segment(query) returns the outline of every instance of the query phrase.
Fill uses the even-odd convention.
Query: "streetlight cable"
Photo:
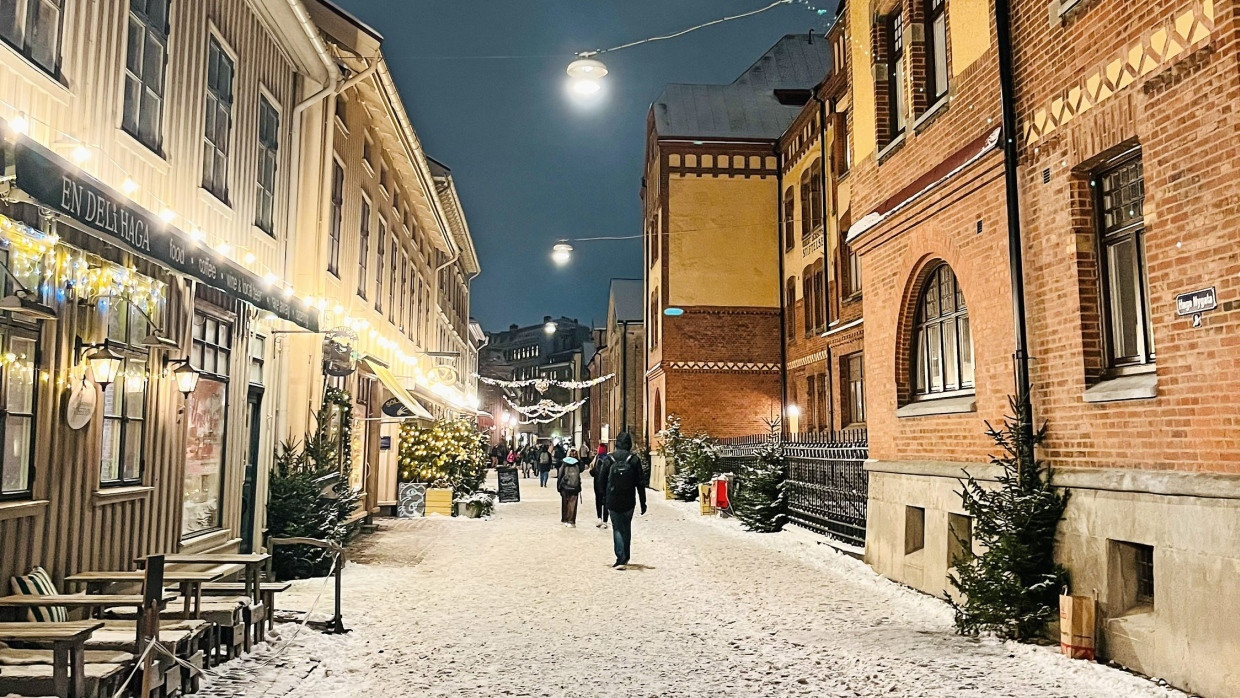
[[[598,55],[625,49],[652,42],[673,39],[704,28],[730,21],[749,17],[763,13],[782,5],[789,5],[797,0],[778,0],[762,8],[739,14],[721,18],[700,24],[669,34],[652,37],[631,42],[610,48],[580,52],[576,55],[582,58],[588,58]]]

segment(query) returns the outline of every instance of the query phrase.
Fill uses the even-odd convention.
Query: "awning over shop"
[[[318,331],[318,317],[315,311],[291,300],[283,289],[268,283],[249,270],[211,248],[194,242],[190,236],[134,202],[127,196],[109,187],[29,137],[19,136],[13,146],[13,158],[3,157],[0,161],[14,169],[3,172],[4,176],[15,176],[16,186],[46,207],[82,224],[84,230],[121,248],[138,254],[311,331]]]
[[[425,420],[434,421],[434,416],[414,398],[409,393],[399,382],[386,365],[372,357],[362,357],[361,361],[379,380],[393,396],[390,400],[386,401],[383,406],[383,411],[387,416],[398,417],[412,417]]]

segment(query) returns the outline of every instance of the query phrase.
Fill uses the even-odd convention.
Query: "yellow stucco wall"
[[[871,55],[871,14],[869,3],[854,2],[847,5],[848,35],[852,76],[852,109],[854,162],[862,162],[876,150],[875,105]],[[971,3],[977,0],[963,0]],[[961,0],[953,0],[953,4]]]
[[[775,177],[674,177],[669,181],[669,275],[667,288],[669,303],[674,306],[778,306],[777,214]]]
[[[991,42],[990,17],[990,8],[991,0],[952,0],[951,8],[949,16],[952,57],[952,75],[959,75],[988,50]]]

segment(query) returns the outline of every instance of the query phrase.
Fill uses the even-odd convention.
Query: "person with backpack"
[[[617,560],[611,567],[620,570],[626,569],[631,553],[631,524],[636,504],[640,500],[640,511],[643,516],[647,511],[644,476],[641,460],[632,451],[632,436],[627,432],[623,432],[616,438],[616,449],[607,457],[603,472],[605,483],[605,502],[612,525],[614,550]]]
[[[608,528],[608,513],[605,505],[606,493],[606,483],[603,470],[607,460],[607,451],[605,445],[600,443],[591,468],[590,473],[593,479],[593,487],[597,520],[596,527],[604,529]]]
[[[546,487],[549,477],[549,473],[552,467],[552,456],[547,445],[544,444],[540,446],[537,458],[537,466],[539,474],[540,487]]]
[[[578,453],[577,449],[571,449],[568,454],[561,463],[557,473],[557,490],[561,493],[562,503],[562,524],[570,528],[575,528],[578,505],[581,489],[581,463],[578,458]]]

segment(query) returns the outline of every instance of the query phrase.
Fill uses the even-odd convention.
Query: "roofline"
[[[804,33],[786,34],[778,40],[747,68],[738,75],[738,77],[726,86],[736,85],[739,81],[747,75],[783,41],[789,39],[811,39],[806,42],[812,44],[813,37],[820,36],[826,41],[825,33],[821,34],[815,33],[812,29]]]
[[[334,0],[318,0],[322,5],[374,39],[379,42],[384,41],[384,37],[376,30],[343,8],[336,4]]]

